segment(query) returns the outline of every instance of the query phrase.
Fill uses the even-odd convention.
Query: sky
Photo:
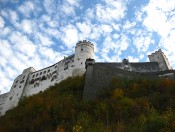
[[[130,62],[146,62],[150,60],[146,56],[161,48],[166,55],[172,67],[175,68],[175,0],[0,0],[0,88],[1,94],[9,91],[14,80],[24,69],[32,66],[37,70],[47,67],[61,60],[66,56],[74,54],[75,46],[78,41],[83,40],[91,41],[94,45],[95,49],[95,62],[120,62],[125,58],[129,59]]]

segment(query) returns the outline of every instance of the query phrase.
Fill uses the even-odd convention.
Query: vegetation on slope
[[[175,81],[166,79],[156,80],[135,79],[131,80],[115,78],[112,79],[112,83],[106,90],[100,91],[96,100],[90,101],[86,101],[82,99],[84,81],[84,77],[77,77],[73,78],[69,78],[62,82],[50,88],[44,92],[27,98],[22,99],[17,107],[7,112],[7,114],[0,119],[0,132],[23,131],[27,132],[40,131],[59,131],[88,132],[110,132],[115,131],[122,132],[126,131],[135,132],[146,132],[150,131],[159,132],[159,131],[166,132],[175,131]]]

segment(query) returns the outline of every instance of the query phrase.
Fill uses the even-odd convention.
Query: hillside
[[[111,132],[115,131],[122,132],[146,132],[150,131],[159,132],[159,131],[166,132],[175,131],[175,80],[170,80],[164,79],[154,80],[136,79],[130,80],[117,78],[113,78],[109,87],[104,90],[99,92],[96,100],[86,101],[88,100],[83,100],[83,95],[84,77],[76,77],[74,78],[69,78],[54,86],[42,93],[37,94],[30,97],[24,98],[20,101],[18,106],[11,110],[6,113],[6,115],[0,118],[0,132],[22,131],[29,132],[38,131],[36,132],[51,131],[58,131],[62,132],[66,131],[81,132]]]

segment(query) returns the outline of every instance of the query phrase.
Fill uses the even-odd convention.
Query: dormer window
[[[122,63],[126,65],[128,65],[129,62],[128,59],[123,59]]]

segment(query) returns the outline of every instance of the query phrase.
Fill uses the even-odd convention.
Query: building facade
[[[160,69],[161,70],[172,70],[172,67],[171,67],[169,62],[166,56],[162,51],[160,48],[159,50],[154,53],[153,53],[150,55],[148,55],[150,62],[158,62]]]
[[[62,60],[55,64],[45,68],[37,71],[32,67],[30,67],[24,70],[22,74],[17,77],[14,81],[12,86],[9,92],[4,94],[0,95],[0,115],[4,115],[6,111],[13,108],[13,107],[17,106],[20,99],[25,96],[30,96],[34,94],[36,94],[43,91],[53,85],[71,76],[75,76],[84,74],[85,72],[85,63],[86,59],[91,58],[93,59],[94,53],[94,47],[92,43],[88,41],[84,40],[85,41],[79,41],[76,45],[75,50],[75,54],[72,55]]]
[[[129,77],[131,76],[138,75],[138,73],[143,74],[152,73],[151,76],[158,73],[158,72],[171,69],[168,60],[165,56],[161,50],[159,50],[149,56],[151,62],[147,62],[135,63],[129,62],[129,60],[125,59],[121,62],[108,63],[94,62],[94,47],[92,43],[88,41],[84,40],[85,41],[79,41],[76,45],[75,50],[75,54],[63,59],[55,64],[45,68],[37,71],[32,67],[25,69],[22,74],[21,74],[15,79],[11,88],[9,92],[4,94],[0,95],[0,116],[4,115],[6,111],[11,109],[18,105],[18,103],[22,97],[30,96],[41,92],[45,90],[51,86],[71,76],[75,76],[82,75],[86,72],[85,78],[84,97],[87,98],[93,96],[94,98],[97,91],[97,87],[100,88],[106,86],[111,78],[116,75],[119,76]],[[167,76],[174,77],[174,72],[168,72],[157,75],[162,77]]]

